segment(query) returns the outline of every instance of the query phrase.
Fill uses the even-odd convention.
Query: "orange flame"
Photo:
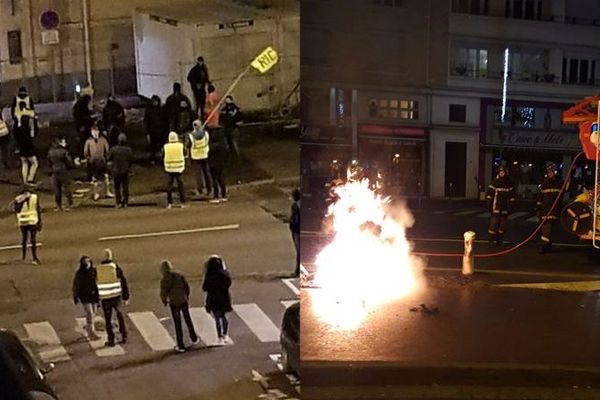
[[[389,196],[385,198],[370,189],[368,180],[364,179],[360,181],[351,181],[334,189],[336,200],[328,209],[328,214],[332,219],[334,238],[318,255],[315,261],[316,270],[314,283],[321,288],[315,293],[314,303],[315,313],[320,319],[337,328],[345,330],[357,328],[370,312],[383,304],[415,292],[419,287],[423,261],[411,255],[411,245],[406,238],[406,229],[412,225],[414,220],[410,212],[403,206],[391,207]]]

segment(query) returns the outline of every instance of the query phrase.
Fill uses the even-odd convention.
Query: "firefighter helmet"
[[[557,168],[556,164],[550,161],[546,163],[546,170],[547,172],[552,171],[556,174]]]

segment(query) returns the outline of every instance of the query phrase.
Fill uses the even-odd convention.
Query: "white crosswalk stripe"
[[[107,336],[106,332],[102,331],[96,331],[99,337],[99,340],[90,340],[86,331],[85,330],[85,324],[86,326],[85,318],[77,318],[76,321],[80,332],[88,339],[90,346],[95,352],[99,357],[104,357],[117,356],[125,354],[123,347],[117,344],[113,347],[108,347],[104,345],[107,340]]]
[[[174,341],[171,337],[168,332],[153,312],[148,311],[144,312],[132,312],[128,314],[130,318],[144,339],[151,348],[153,350],[160,351],[173,349],[175,345]]]
[[[300,293],[300,289],[296,285],[297,279],[295,278],[289,278],[285,279],[282,279],[282,281],[294,294],[298,296]]]
[[[42,322],[28,323],[23,325],[30,339],[40,345],[41,347],[38,353],[43,362],[55,362],[68,361],[71,359],[65,348],[61,344],[59,337],[52,325],[47,320]]]
[[[244,304],[233,305],[234,310],[236,313],[245,323],[261,342],[274,342],[279,341],[279,337],[280,333],[279,330],[263,311],[254,303]]]
[[[298,300],[282,300],[281,303],[283,306],[283,307],[287,309],[289,307],[294,304],[298,302]]]
[[[192,307],[190,310],[190,314],[197,334],[205,345],[210,346],[216,346],[220,345],[216,330],[215,322],[213,318],[206,312],[204,308],[196,307]],[[232,340],[225,344],[234,344]]]
[[[529,215],[529,212],[516,212],[510,215],[509,215],[508,219],[510,220],[514,220],[521,217],[528,215]]]

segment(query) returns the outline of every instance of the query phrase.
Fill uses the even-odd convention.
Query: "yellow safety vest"
[[[96,281],[98,289],[99,297],[101,300],[105,299],[109,299],[121,296],[122,292],[121,282],[117,275],[117,269],[116,264],[112,263],[104,263],[97,267],[97,272]]]
[[[164,145],[164,168],[167,173],[181,173],[185,170],[185,166],[184,147],[182,143],[178,142],[168,143]]]
[[[205,136],[201,139],[195,139],[191,133],[190,138],[192,143],[191,152],[191,158],[194,160],[200,160],[208,158],[209,148],[209,136],[208,132],[205,132]]]
[[[17,98],[16,102],[16,106],[14,110],[16,121],[16,125],[20,127],[21,125],[21,120],[24,115],[28,116],[32,118],[33,118],[35,114],[33,110],[31,110],[31,106],[30,97],[28,96],[23,99],[19,98]],[[19,104],[21,102],[25,102],[27,107],[23,110],[20,109]]]
[[[20,226],[35,225],[39,222],[39,217],[37,209],[38,202],[38,198],[36,194],[31,194],[28,200],[24,202],[20,211],[17,215],[18,222]]]

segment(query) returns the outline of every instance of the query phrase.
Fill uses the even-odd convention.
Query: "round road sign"
[[[40,23],[42,27],[43,28],[49,30],[56,29],[58,26],[60,21],[59,20],[59,16],[57,12],[52,10],[48,10],[48,11],[43,12],[40,17]]]

